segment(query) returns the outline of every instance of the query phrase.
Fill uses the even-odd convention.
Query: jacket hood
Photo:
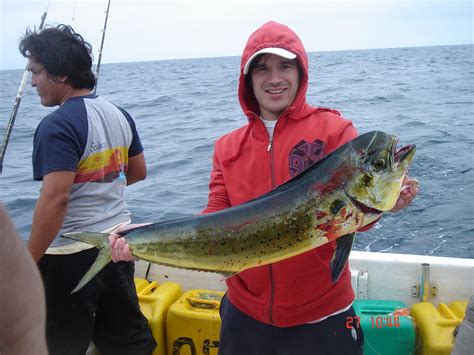
[[[308,84],[308,57],[304,47],[300,39],[295,32],[288,27],[273,21],[264,24],[253,33],[250,36],[245,47],[241,60],[239,84],[238,94],[240,104],[244,113],[251,121],[255,118],[254,115],[260,115],[260,110],[252,90],[248,90],[245,82],[246,77],[243,73],[244,68],[249,58],[257,52],[265,48],[281,48],[289,51],[297,55],[297,59],[302,69],[302,76],[300,79],[300,86],[294,101],[287,111],[291,116],[291,112],[297,112],[304,115],[306,103],[306,95]]]

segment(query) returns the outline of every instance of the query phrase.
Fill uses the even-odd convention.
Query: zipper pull
[[[269,143],[267,148],[267,152],[271,152],[270,151],[272,147],[273,141],[273,137],[274,136],[270,137]]]

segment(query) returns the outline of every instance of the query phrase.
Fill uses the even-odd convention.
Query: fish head
[[[408,168],[411,164],[415,153],[416,145],[407,145],[397,150],[398,137],[378,131],[374,131],[359,136],[350,143],[352,155],[352,164],[356,167],[352,176],[344,185],[345,192],[356,206],[358,208],[364,212],[375,214],[391,210],[395,205],[400,194],[404,177]]]

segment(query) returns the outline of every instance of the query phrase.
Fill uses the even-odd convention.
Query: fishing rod
[[[98,84],[99,74],[100,67],[103,49],[104,42],[105,38],[107,23],[109,12],[111,0],[108,0],[108,5],[107,7],[105,20],[104,24],[102,37],[101,44],[99,52],[98,63],[97,62],[96,72],[95,77],[96,75],[96,84],[94,88],[93,93],[96,93]]]
[[[20,105],[23,92],[25,86],[28,79],[30,60],[28,60],[20,84],[18,92],[16,96],[15,101],[10,117],[9,121],[6,128],[5,136],[0,149],[0,174],[2,174],[3,168],[3,164],[4,158],[9,140],[12,132],[18,109]],[[39,27],[39,31],[43,29],[44,24],[47,14],[49,6],[49,2],[47,7],[41,18],[41,22]]]

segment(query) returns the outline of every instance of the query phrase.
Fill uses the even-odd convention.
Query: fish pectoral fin
[[[331,274],[332,282],[337,282],[347,262],[350,252],[352,248],[356,233],[352,233],[339,237],[336,241],[336,248],[333,255],[330,265],[331,269]]]

